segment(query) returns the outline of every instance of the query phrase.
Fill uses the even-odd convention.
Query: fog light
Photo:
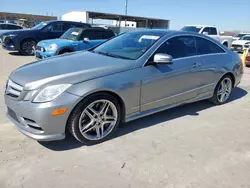
[[[56,109],[52,112],[52,116],[55,116],[64,114],[67,110],[67,108],[59,108],[61,109]]]

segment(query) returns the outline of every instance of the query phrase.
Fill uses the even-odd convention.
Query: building
[[[121,21],[120,26],[120,27],[127,27],[136,28],[137,26],[136,22],[132,21]],[[115,26],[119,26],[119,21],[115,21],[117,20],[113,21],[112,25]],[[126,23],[126,26],[125,25]]]
[[[57,17],[53,16],[34,15],[30,14],[13,13],[0,12],[0,22],[3,23],[16,23],[16,25],[19,21],[20,20],[25,20],[34,22],[34,24],[36,24],[42,21],[55,20],[57,20]]]
[[[130,16],[115,14],[97,12],[83,11],[71,11],[61,16],[62,20],[69,21],[75,21],[87,23],[97,25],[104,25],[104,24],[106,20],[106,25],[111,29],[112,29],[117,33],[132,30],[139,28],[155,28],[168,29],[170,21],[168,20],[155,18],[151,18],[134,16]]]

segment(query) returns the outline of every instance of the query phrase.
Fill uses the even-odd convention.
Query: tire
[[[87,145],[91,145],[96,144],[102,142],[106,140],[114,133],[116,129],[119,125],[121,121],[121,108],[116,98],[109,94],[105,93],[96,93],[84,99],[74,108],[69,117],[67,123],[67,128],[76,139],[82,143]],[[103,109],[103,115],[100,113]],[[108,117],[102,119],[102,115],[103,117]],[[104,104],[106,104],[106,109],[104,105]],[[109,122],[106,125],[105,122]],[[95,116],[95,118],[90,118],[93,117]],[[95,114],[99,114],[98,116]]]
[[[222,44],[225,46],[228,47],[228,43],[226,42]]]
[[[209,100],[213,103],[217,105],[221,105],[225,103],[226,103],[230,96],[233,86],[233,80],[231,76],[229,75],[225,75],[225,76],[221,78],[221,79],[218,83],[214,91],[213,96],[213,97]],[[226,84],[224,88],[223,87],[222,83]],[[222,98],[222,96],[223,94],[225,98]]]
[[[20,51],[18,52],[20,52],[24,55],[28,56],[29,55],[34,55],[34,49],[36,46],[37,42],[34,40],[30,39],[26,39],[22,41],[20,47]]]

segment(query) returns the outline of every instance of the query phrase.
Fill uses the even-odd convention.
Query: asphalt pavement
[[[213,106],[208,100],[182,106],[152,115],[126,124],[117,129],[117,134],[111,139],[103,143],[93,146],[85,146],[79,143],[69,136],[66,140],[51,142],[37,142],[21,134],[5,116],[6,109],[4,103],[3,95],[5,82],[10,72],[20,66],[34,61],[34,57],[26,57],[14,52],[10,53],[0,49],[0,94],[0,149],[0,188],[87,188],[218,188],[250,188],[250,72],[250,68],[245,68],[245,73],[242,82],[239,87],[234,89],[229,102],[221,106]]]

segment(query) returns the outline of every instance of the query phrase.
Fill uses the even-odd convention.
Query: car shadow
[[[203,101],[197,102],[189,104],[184,105],[157,113],[137,120],[121,125],[116,131],[116,132],[110,139],[106,140],[109,141],[115,138],[120,137],[124,135],[132,133],[132,132],[147,128],[155,125],[162,122],[166,122],[170,120],[176,119],[180,117],[187,116],[198,116],[200,111],[216,106],[207,100]],[[47,148],[51,150],[58,151],[70,150],[84,146],[84,145],[77,141],[69,134],[68,133],[65,140],[48,142],[38,142],[42,145]],[[233,91],[228,102],[228,103],[239,99],[245,96],[248,92],[246,90],[237,87]]]
[[[9,52],[10,55],[15,56],[23,56],[20,52],[16,51],[18,52]]]

